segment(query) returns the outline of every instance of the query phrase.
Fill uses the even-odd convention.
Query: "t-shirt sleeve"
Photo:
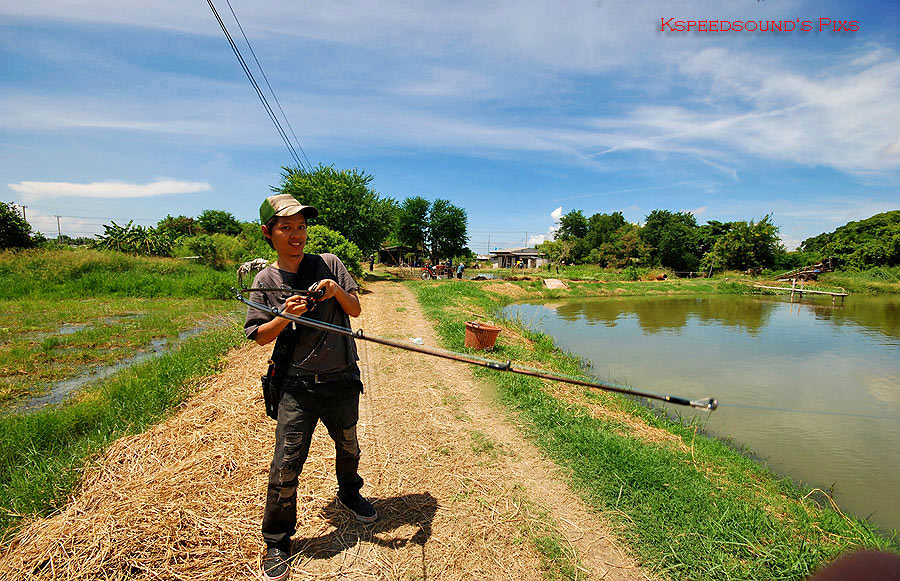
[[[348,293],[358,291],[358,285],[343,263],[336,255],[327,253],[321,255],[323,259],[331,270],[335,277],[336,282]]]
[[[245,334],[248,339],[254,339],[259,326],[271,320],[275,317],[272,313],[260,310],[252,307],[248,307],[244,328]],[[273,293],[255,292],[251,291],[248,297],[250,301],[262,304],[270,307],[276,305],[272,302],[272,298],[277,300],[277,293]],[[268,271],[263,269],[255,278],[250,288],[269,288],[275,286]]]

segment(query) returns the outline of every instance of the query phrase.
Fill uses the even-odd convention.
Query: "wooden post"
[[[793,302],[794,298],[794,290],[796,283],[796,279],[792,279],[791,296],[791,302]]]

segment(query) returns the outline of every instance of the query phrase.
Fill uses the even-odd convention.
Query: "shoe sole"
[[[263,571],[263,578],[267,581],[283,581],[290,576],[290,567],[282,575],[275,577],[271,577]]]
[[[339,503],[349,512],[350,512],[354,519],[361,523],[368,524],[375,522],[378,518],[377,510],[373,516],[367,517],[356,512],[348,506],[338,497]]]

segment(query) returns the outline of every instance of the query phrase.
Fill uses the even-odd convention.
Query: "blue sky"
[[[338,4],[232,0],[232,4],[311,163],[366,170],[379,194],[401,200],[407,197],[446,198],[468,211],[472,250],[533,244],[551,236],[558,215],[577,208],[586,213],[622,211],[628,220],[639,223],[654,208],[693,212],[699,221],[758,219],[771,212],[787,247],[846,222],[900,207],[900,6],[895,0],[853,2],[768,0],[622,2],[598,1],[435,2],[350,0]],[[26,215],[37,231],[54,234],[59,219],[63,234],[96,234],[109,219],[153,225],[167,214],[196,216],[205,209],[223,209],[243,220],[255,220],[259,203],[292,160],[248,83],[206,3],[115,0],[0,0],[0,199],[27,206]],[[793,21],[795,32],[660,32],[662,20]],[[856,22],[857,32],[836,32],[819,18]],[[214,0],[235,38],[241,36],[224,0]],[[802,32],[797,22],[810,21],[814,30]]]

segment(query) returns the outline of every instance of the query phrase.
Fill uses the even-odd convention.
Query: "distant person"
[[[465,266],[463,263],[459,263],[456,270],[456,276],[458,280],[462,279],[463,271],[464,273]]]
[[[244,327],[246,336],[262,346],[276,340],[276,352],[272,355],[285,370],[283,380],[276,390],[277,405],[274,453],[269,473],[262,532],[267,548],[262,564],[263,578],[268,581],[281,581],[290,576],[291,536],[296,532],[298,480],[309,451],[312,435],[320,419],[334,442],[339,501],[359,522],[370,523],[377,519],[376,509],[359,493],[364,481],[358,473],[360,455],[356,427],[358,420],[360,394],[362,390],[356,345],[353,338],[300,325],[266,311],[249,307]],[[299,316],[346,328],[350,326],[350,318],[359,316],[361,311],[357,285],[339,258],[333,254],[304,254],[307,237],[307,219],[313,219],[319,214],[315,207],[302,205],[288,193],[267,197],[259,208],[262,233],[277,253],[277,261],[259,272],[251,288],[324,289],[324,295],[314,302],[307,295],[251,292],[250,300]],[[281,352],[291,354],[283,360]]]
[[[369,268],[370,272],[374,270],[374,267],[375,259],[374,255],[370,255],[369,262]]]

